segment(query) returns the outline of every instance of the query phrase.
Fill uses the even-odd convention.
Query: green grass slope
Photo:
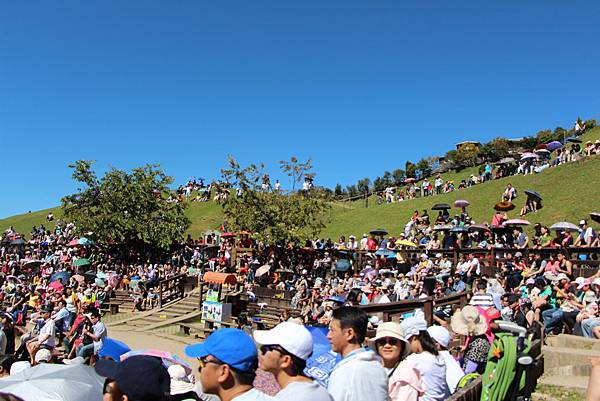
[[[587,218],[589,212],[600,211],[600,157],[593,157],[582,161],[548,169],[540,174],[529,176],[514,176],[482,184],[463,190],[438,196],[423,198],[386,205],[376,206],[374,196],[369,201],[370,208],[365,208],[363,200],[348,202],[333,203],[328,227],[322,232],[322,236],[336,239],[341,235],[360,235],[372,229],[382,227],[394,234],[398,234],[414,210],[430,209],[434,203],[451,203],[458,199],[465,199],[471,202],[469,212],[476,222],[485,222],[491,219],[493,204],[498,201],[507,183],[512,183],[519,191],[519,196],[516,201],[517,209],[509,213],[509,217],[516,217],[526,198],[524,189],[534,189],[544,197],[544,208],[535,214],[526,216],[533,222],[541,222],[549,225],[557,221],[564,220],[576,223],[580,218]],[[195,236],[218,227],[222,224],[224,218],[221,206],[213,202],[199,203],[195,202],[190,204],[186,212],[192,222],[189,233]],[[34,225],[45,224],[46,215],[51,211],[59,219],[61,215],[60,206],[30,213],[18,215],[0,220],[0,229],[3,230],[12,225],[19,232],[28,233]],[[453,180],[457,183],[471,174],[477,172],[478,168],[474,167],[457,172],[449,172],[443,175],[445,180]],[[596,127],[581,137],[584,147],[586,141],[600,139],[600,127]],[[434,220],[436,215],[430,211],[430,215]]]

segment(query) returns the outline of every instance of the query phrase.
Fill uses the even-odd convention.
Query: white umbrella
[[[0,392],[10,393],[29,401],[79,401],[98,400],[102,399],[102,391],[104,378],[95,373],[93,368],[83,365],[63,365],[43,363],[0,380]]]
[[[255,275],[257,277],[259,277],[265,274],[270,271],[271,266],[269,264],[265,264],[257,269]]]
[[[540,157],[537,154],[529,152],[528,152],[521,154],[521,160],[532,159],[536,159]]]
[[[568,222],[560,222],[553,224],[550,228],[550,230],[557,231],[563,231],[580,232],[581,230],[578,226],[572,223]]]

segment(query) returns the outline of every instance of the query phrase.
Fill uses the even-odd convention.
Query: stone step
[[[600,350],[600,342],[596,339],[587,338],[579,336],[565,334],[561,334],[557,336],[552,336],[546,337],[546,344],[550,346],[557,347],[561,347],[581,349]]]
[[[552,372],[552,369],[562,369],[565,371],[572,369],[572,372],[575,374],[589,372],[585,366],[589,367],[591,357],[600,357],[600,350],[582,349],[567,347],[562,347],[544,346],[542,350],[544,357],[544,361],[545,371]]]
[[[573,376],[567,377],[560,375],[554,375],[545,373],[538,381],[538,383],[541,384],[562,387],[581,389],[586,390],[589,382],[589,376]]]

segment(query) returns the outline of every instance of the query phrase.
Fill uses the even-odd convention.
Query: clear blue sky
[[[161,1],[0,1],[0,145],[3,164],[0,217],[58,205],[62,196],[77,189],[66,166],[77,159],[95,159],[100,173],[111,166],[126,169],[148,163],[160,163],[180,184],[192,176],[217,179],[229,153],[242,162],[264,162],[274,170],[278,160],[294,155],[314,158],[318,185],[350,184],[365,176],[371,178],[425,156],[442,155],[457,142],[465,139],[485,141],[498,136],[519,137],[557,126],[571,127],[576,117],[598,118],[600,53],[598,49],[600,6],[598,1],[365,1]]]

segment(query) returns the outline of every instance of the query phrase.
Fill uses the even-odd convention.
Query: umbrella
[[[76,238],[74,239],[70,241],[69,241],[67,245],[70,247],[72,247],[80,245],[79,242],[80,241]]]
[[[582,144],[582,140],[578,138],[569,138],[568,137],[567,142],[580,144],[581,142]]]
[[[545,149],[543,150],[547,149],[547,145],[545,144],[538,144],[536,147],[536,149]]]
[[[10,243],[10,245],[24,245],[25,243],[25,241],[23,239],[19,238],[18,239],[12,240]]]
[[[494,209],[497,211],[509,211],[515,209],[515,205],[512,202],[508,201],[501,201],[503,202],[499,202],[494,205]]]
[[[107,278],[107,274],[105,272],[101,271],[100,271],[96,273],[96,277],[100,279],[105,279]]]
[[[43,262],[40,260],[35,260],[31,259],[33,260],[29,260],[24,263],[23,266],[28,268],[32,268],[40,266]]]
[[[375,255],[380,256],[385,256],[394,255],[396,254],[392,251],[387,249],[380,249],[375,252]]]
[[[53,281],[55,282],[51,282],[48,286],[48,288],[51,288],[58,292],[61,292],[64,288],[64,286],[57,281]]]
[[[474,224],[472,225],[471,225],[467,228],[471,231],[490,231],[490,229],[488,226],[481,224]]]
[[[451,206],[445,203],[440,203],[436,204],[430,209],[435,210],[444,210],[451,209]]]
[[[79,274],[75,274],[72,278],[81,284],[85,283],[85,278],[84,276]]]
[[[596,222],[600,223],[600,213],[598,212],[593,212],[589,214],[592,220]]]
[[[536,199],[542,200],[542,198],[540,194],[533,190],[525,190],[524,193],[531,197],[538,198]]]
[[[53,282],[58,281],[59,278],[63,280],[62,281],[63,283],[67,283],[69,280],[71,276],[69,272],[65,271],[61,271],[54,273],[51,277],[50,282]]]
[[[558,222],[554,224],[550,227],[550,230],[559,231],[563,231],[580,232],[581,230],[578,226],[572,223],[563,221],[564,222]]]
[[[105,284],[104,280],[100,279],[101,278],[96,278],[94,281],[95,284],[100,287],[104,287],[105,285]]]
[[[333,295],[335,296],[330,296],[327,300],[336,302],[340,303],[344,303],[346,300],[346,298],[342,296],[338,295]]]
[[[433,227],[433,231],[448,231],[454,227],[451,225],[436,225]]]
[[[192,370],[189,364],[182,359],[176,355],[169,352],[164,351],[155,349],[143,349],[131,351],[121,355],[120,360],[123,361],[130,357],[137,356],[150,356],[160,358],[165,366],[167,368],[173,365],[178,365],[183,366],[185,370],[187,375],[191,374]]]
[[[271,267],[269,264],[265,264],[257,269],[255,275],[257,277],[259,277],[269,272],[269,271]]]
[[[545,149],[538,149],[534,151],[536,152],[534,153],[542,155],[543,154],[550,154],[551,152],[549,150]]]
[[[120,356],[132,350],[128,347],[128,345],[118,340],[111,338],[105,338],[102,347],[99,352],[99,356],[102,357],[108,356],[109,357],[116,361],[120,360]]]
[[[395,245],[399,246],[416,247],[417,245],[413,242],[406,240],[397,240],[399,241],[395,241]]]
[[[6,279],[7,281],[12,280],[16,283],[18,284],[21,283],[21,280],[17,277],[13,275],[10,275],[6,277]]]
[[[466,207],[470,205],[470,202],[466,200],[456,200],[454,203],[454,207],[459,208],[461,208]]]
[[[78,240],[79,245],[81,245],[88,246],[93,244],[93,241],[89,240],[88,238],[82,237]]]
[[[220,234],[221,238],[225,238],[234,237],[236,236],[236,234],[232,232],[226,232],[224,233]]]
[[[506,226],[519,225],[529,225],[530,223],[529,221],[522,219],[510,219],[502,223]]]
[[[90,261],[86,258],[80,258],[73,262],[73,266],[77,266],[75,267],[89,265],[90,263]]]
[[[513,162],[516,160],[512,157],[506,157],[497,162],[497,164],[508,164]]]
[[[458,226],[459,227],[453,227],[450,231],[450,232],[455,233],[465,233],[469,231],[466,227],[462,227]]]
[[[370,231],[370,234],[378,236],[384,236],[388,234],[388,232],[384,229],[377,229]]]
[[[94,369],[88,366],[80,365],[40,364],[0,380],[0,392],[10,393],[29,401],[52,401],[56,400],[69,401],[87,401],[101,399],[104,378],[95,373]]]
[[[538,157],[539,156],[534,153],[528,152],[521,154],[521,160],[532,159],[537,159]]]
[[[406,179],[403,181],[406,183],[412,183],[416,182],[416,179],[411,177]]]
[[[553,141],[547,144],[547,149],[550,151],[555,151],[553,150],[559,149],[563,147],[562,143],[558,141]]]

